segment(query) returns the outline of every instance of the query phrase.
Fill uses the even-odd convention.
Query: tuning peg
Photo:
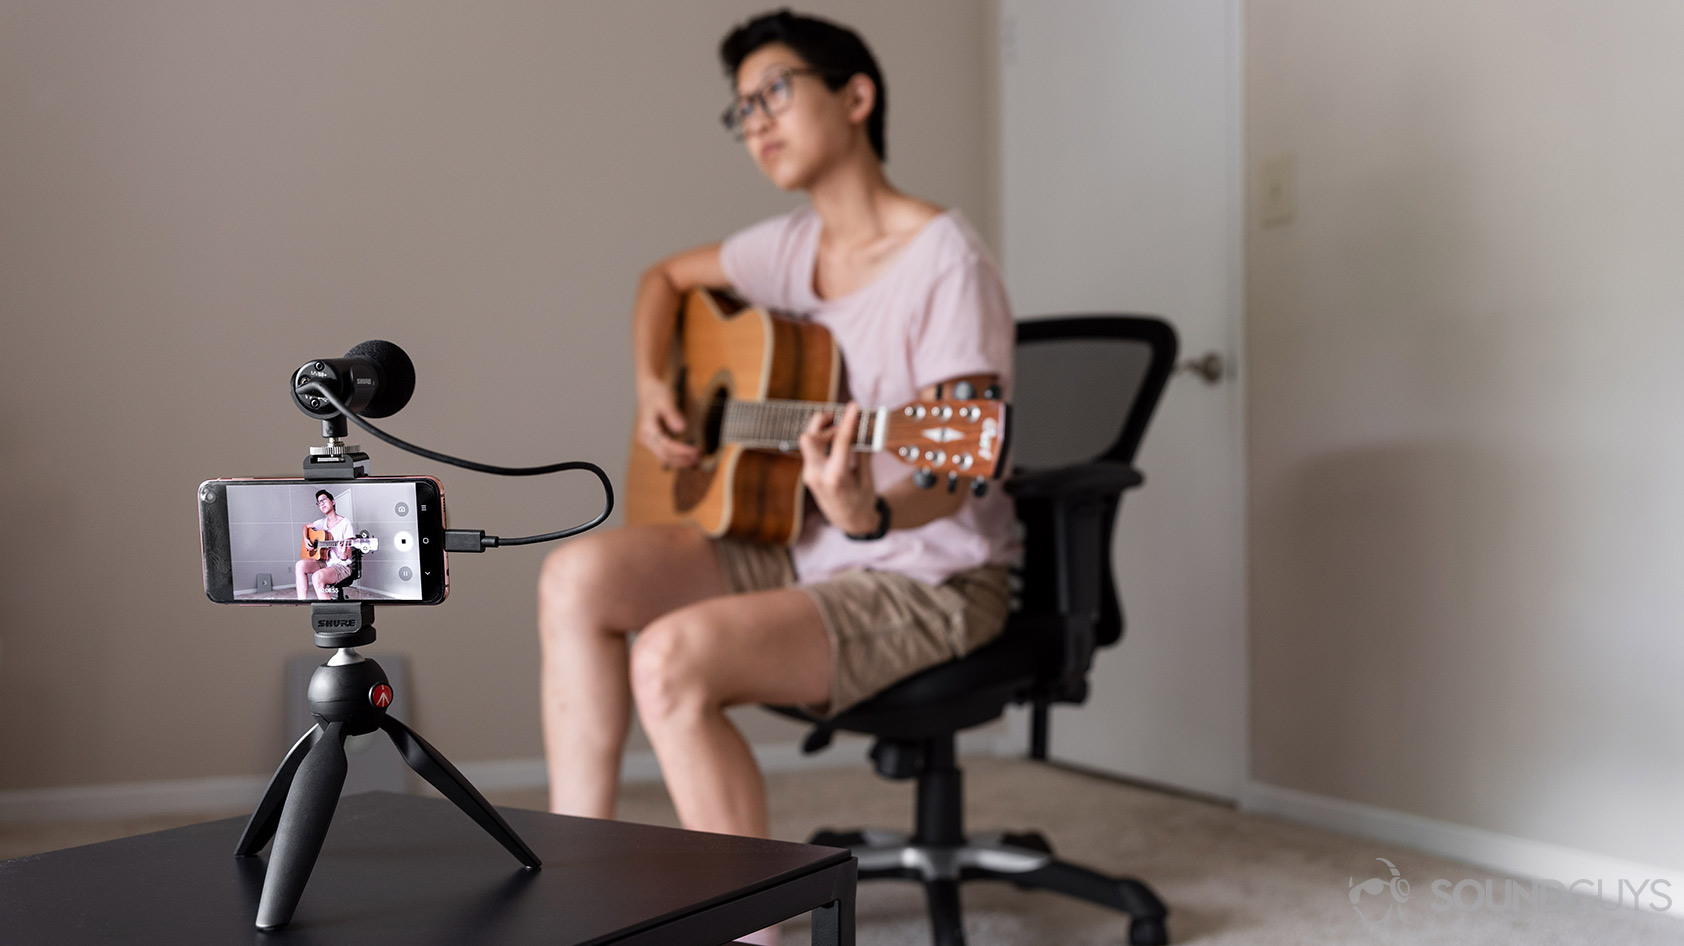
[[[953,389],[953,395],[956,400],[969,400],[975,397],[975,388],[970,382],[962,380],[955,383]]]
[[[914,482],[917,487],[921,489],[928,489],[934,486],[936,481],[936,475],[928,468],[920,468],[914,475]]]
[[[947,478],[947,492],[951,494],[956,492],[958,484],[960,478],[958,473],[950,471]]]
[[[972,480],[971,489],[973,496],[980,498],[986,495],[988,488],[988,484],[986,480],[980,477]]]
[[[1002,395],[1002,391],[998,384],[991,384],[983,393],[983,397],[990,400],[999,400]]]

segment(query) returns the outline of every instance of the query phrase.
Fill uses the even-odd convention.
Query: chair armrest
[[[1015,474],[1004,483],[1007,494],[1019,499],[1060,499],[1078,501],[1094,499],[1117,494],[1144,483],[1144,476],[1130,464],[1111,461],[1100,461],[1076,466],[1040,471],[1032,471]]]
[[[1120,617],[1110,572],[1111,533],[1122,492],[1141,484],[1145,478],[1130,464],[1117,461],[1097,461],[1069,467],[1019,474],[1004,485],[1014,501],[1024,530],[1022,609],[1051,617],[1061,638],[1055,679],[1060,686],[1078,684],[1088,670],[1101,636],[1101,624],[1117,628],[1102,635],[1109,640],[1120,634]]]

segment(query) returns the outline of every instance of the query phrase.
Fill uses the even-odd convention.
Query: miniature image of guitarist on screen
[[[318,600],[332,599],[331,587],[352,575],[354,533],[350,519],[337,513],[334,496],[325,489],[315,492],[316,505],[323,515],[303,528],[303,540],[300,552],[301,557],[295,567],[297,595],[301,601],[307,598],[307,588],[313,588]]]
[[[324,487],[323,483],[251,481],[228,485],[228,550],[232,598],[241,603],[306,602],[324,600],[416,601],[421,599],[423,568],[419,517],[424,510],[413,483],[364,481]]]

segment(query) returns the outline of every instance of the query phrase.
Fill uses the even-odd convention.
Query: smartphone
[[[440,483],[432,477],[369,478],[328,482],[299,479],[213,479],[201,484],[198,491],[205,593],[212,602],[259,605],[304,604],[325,600],[366,601],[387,604],[439,604],[448,593],[448,572],[444,545],[445,517]]]

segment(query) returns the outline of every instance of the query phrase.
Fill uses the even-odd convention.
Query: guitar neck
[[[898,407],[864,409],[854,430],[845,432],[856,452],[890,452],[919,469],[922,476],[946,474],[949,478],[990,478],[998,475],[1003,454],[1007,407],[1001,400],[980,399],[914,401]],[[799,448],[799,438],[815,415],[827,415],[836,423],[845,412],[845,404],[794,400],[732,401],[709,407],[703,437],[707,443],[731,443],[754,449],[791,453]]]
[[[829,415],[832,423],[839,423],[847,404],[790,400],[742,401],[732,400],[725,403],[721,434],[722,441],[740,444],[748,448],[790,452],[798,449],[798,439],[815,415]],[[887,408],[862,409],[859,421],[852,435],[853,450],[871,452],[882,450]]]

